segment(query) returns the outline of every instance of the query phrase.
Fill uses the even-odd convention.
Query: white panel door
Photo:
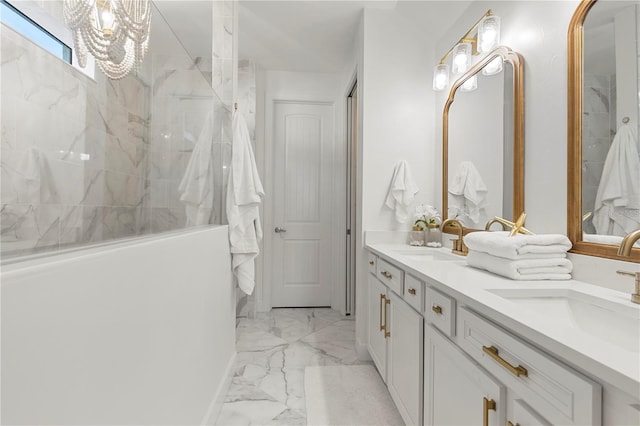
[[[310,103],[276,102],[274,110],[274,225],[273,252],[272,307],[296,307],[331,306],[330,259],[331,227],[331,165],[334,134],[334,105]]]

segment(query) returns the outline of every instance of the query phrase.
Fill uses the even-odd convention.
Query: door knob
[[[273,230],[277,233],[283,233],[287,232],[286,229],[279,227],[277,227]]]

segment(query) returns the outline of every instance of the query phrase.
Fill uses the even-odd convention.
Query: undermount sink
[[[519,289],[492,289],[488,291],[518,305],[521,308],[534,311],[549,320],[560,325],[567,326],[596,338],[604,342],[632,352],[640,353],[640,306],[628,302],[605,299],[569,288],[561,289]]]
[[[448,261],[465,260],[462,257],[448,253],[445,253],[436,249],[425,247],[417,247],[409,248],[403,249],[394,250],[395,253],[408,259],[422,261]]]

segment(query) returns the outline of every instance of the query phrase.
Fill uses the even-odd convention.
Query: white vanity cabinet
[[[424,395],[425,419],[424,424],[441,426],[450,425],[464,425],[501,426],[505,424],[505,387],[490,375],[484,372],[482,368],[431,325],[425,327],[425,352],[424,356],[425,374],[425,391]]]
[[[422,372],[423,344],[423,317],[402,298],[404,284],[404,272],[381,259],[368,259],[377,265],[376,272],[368,275],[369,287],[369,329],[368,350],[394,401],[405,423],[418,425],[422,424],[422,402],[423,376]],[[418,303],[413,298],[422,292],[422,282],[412,282],[410,289],[416,290],[407,293],[412,304]]]

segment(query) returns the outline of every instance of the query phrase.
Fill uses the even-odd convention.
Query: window
[[[72,63],[72,52],[71,48],[21,12],[5,0],[0,0],[0,21],[34,42],[51,53],[70,64]]]

